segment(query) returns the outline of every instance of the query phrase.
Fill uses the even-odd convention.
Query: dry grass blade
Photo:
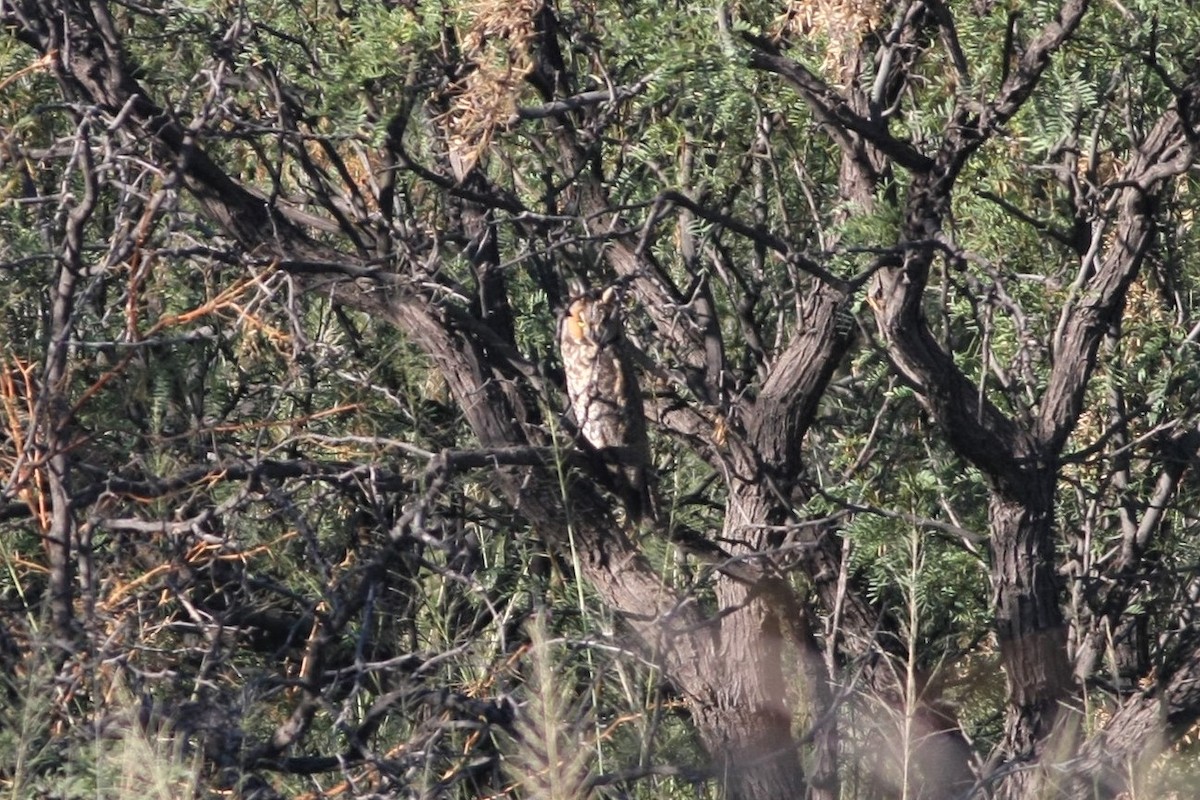
[[[516,737],[505,760],[507,774],[521,787],[521,795],[532,800],[585,800],[595,793],[591,790],[592,730],[593,716],[580,701],[572,697],[571,684],[557,674],[553,651],[547,639],[544,620],[539,617],[530,624],[531,644],[527,651],[528,676],[526,685],[527,697],[515,724]]]

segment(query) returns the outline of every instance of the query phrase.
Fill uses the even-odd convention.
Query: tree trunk
[[[774,715],[766,708],[734,707],[728,703],[741,701],[735,698],[717,697],[716,704],[693,713],[693,720],[704,748],[715,757],[712,764],[716,774],[716,782],[724,792],[727,800],[773,800],[777,798],[804,797],[805,780],[794,749],[787,715]],[[753,653],[744,650],[739,655],[752,658]]]
[[[665,585],[620,528],[611,523],[610,506],[586,484],[576,484],[567,505],[574,512],[568,516],[556,480],[525,468],[504,468],[496,472],[513,506],[543,532],[551,546],[566,546],[568,525],[572,527],[583,575],[609,606],[623,615],[647,654],[656,657],[686,702],[701,741],[709,753],[730,798],[760,800],[796,796],[804,791],[805,778],[791,729],[791,717],[785,695],[779,621],[771,616],[763,597],[754,597],[752,588],[720,575],[715,579],[720,610],[730,612],[715,619]],[[448,335],[445,321],[418,306],[397,306],[395,320],[439,364],[483,446],[505,445],[520,437],[511,402],[489,377],[484,355],[468,342]],[[729,528],[744,536],[743,525],[730,522]]]
[[[751,586],[719,573],[714,586],[720,610],[731,611],[720,620],[720,637],[712,664],[721,675],[704,689],[712,694],[713,708],[702,708],[697,728],[710,753],[720,754],[717,765],[730,798],[772,798],[802,796],[807,782],[794,733],[792,707],[800,707],[799,716],[810,724],[824,724],[807,759],[816,770],[813,797],[836,798],[837,776],[827,770],[832,755],[819,749],[837,728],[826,716],[830,706],[830,692],[820,659],[815,657],[801,607],[790,586],[776,577],[764,577]],[[734,481],[727,505],[722,541],[735,543],[733,555],[747,557],[768,551],[767,533],[776,506],[762,480]],[[798,650],[798,696],[789,699],[784,664],[793,656],[789,649]]]
[[[71,494],[71,465],[64,418],[69,405],[65,390],[69,346],[70,322],[74,307],[76,276],[73,266],[63,264],[60,268],[51,312],[50,329],[51,343],[44,373],[44,396],[40,400],[40,415],[41,443],[45,450],[49,504],[49,519],[45,521],[44,533],[50,571],[48,592],[51,627],[60,644],[69,645],[76,632],[74,614],[75,580],[74,557],[75,531],[74,518],[70,508]]]
[[[98,181],[92,155],[89,124],[81,119],[76,132],[80,145],[76,150],[83,190],[65,220],[62,251],[49,321],[49,341],[43,379],[44,397],[39,400],[39,425],[47,466],[51,518],[45,532],[50,568],[49,601],[52,627],[61,644],[68,647],[76,632],[74,613],[76,523],[72,506],[71,474],[72,466],[70,425],[69,366],[78,281],[83,269],[87,225],[96,207],[98,195]],[[91,580],[90,555],[87,551],[84,575]]]
[[[1045,770],[1021,768],[1054,751],[1074,752],[1074,738],[1078,731],[1061,705],[1071,686],[1071,671],[1066,648],[1066,627],[1060,603],[1060,583],[1056,568],[1053,508],[1055,474],[1051,469],[1032,474],[1020,497],[994,492],[990,505],[992,571],[996,602],[995,624],[1008,690],[1008,705],[1003,745],[1004,776],[1000,781],[999,796],[1015,799],[1042,796]]]
[[[749,599],[750,588],[723,579],[724,590],[717,589],[722,608],[740,607],[721,621],[721,634],[709,661],[710,674],[701,686],[686,687],[700,739],[712,757],[717,779],[731,800],[803,796],[805,779],[791,729],[791,716],[786,699],[781,664],[782,638],[761,601]]]

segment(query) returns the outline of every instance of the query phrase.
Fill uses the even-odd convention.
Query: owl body
[[[604,462],[611,489],[620,496],[631,519],[641,521],[652,513],[647,473],[649,451],[642,399],[624,334],[619,295],[610,288],[601,293],[584,294],[573,299],[560,325],[559,340],[571,408],[581,436]]]

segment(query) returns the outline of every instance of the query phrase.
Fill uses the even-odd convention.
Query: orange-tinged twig
[[[229,433],[267,429],[275,427],[298,427],[313,421],[340,414],[357,411],[362,408],[362,403],[348,403],[308,414],[277,420],[229,423],[202,428],[194,432],[188,432],[187,436],[211,433]],[[225,474],[225,470],[218,470],[207,474],[202,480],[210,487],[220,482]],[[146,503],[158,499],[127,494],[123,495],[140,503]]]
[[[14,566],[23,567],[33,572],[41,574],[49,574],[49,568],[43,564],[28,560],[18,555],[9,560]]]
[[[46,460],[30,460],[27,454],[28,446],[25,436],[25,424],[35,416],[37,404],[36,382],[33,376],[33,364],[25,362],[14,354],[0,362],[0,395],[3,399],[7,427],[13,444],[12,473],[12,485],[17,487],[17,495],[29,508],[41,531],[45,532],[48,528],[48,510],[46,506],[44,466]],[[20,375],[20,387],[14,379],[14,371]],[[24,409],[20,408],[20,398],[24,398]]]
[[[139,315],[139,302],[141,295],[141,289],[147,279],[153,259],[145,256],[144,245],[149,236],[153,220],[158,206],[157,202],[151,202],[147,206],[138,224],[136,241],[133,252],[128,260],[130,268],[126,307],[126,331],[131,338],[136,338]]]
[[[4,89],[12,83],[26,75],[36,72],[49,69],[53,64],[58,53],[58,50],[51,50],[36,61],[18,70],[0,81],[0,90]]]
[[[238,304],[230,303],[230,307],[238,313],[240,319],[250,327],[262,333],[269,340],[274,343],[286,341],[290,338],[288,334],[276,327],[261,320],[249,310]]]
[[[241,550],[229,553],[218,553],[209,560],[222,561],[239,561],[244,562],[248,559],[270,551],[280,544],[294,538],[298,535],[298,531],[292,530],[284,533],[269,542],[245,550]],[[185,557],[189,563],[199,563],[201,555],[208,551],[219,550],[223,545],[210,542],[200,542],[195,545]]]
[[[215,297],[191,310],[161,317],[144,333],[142,337],[154,335],[167,328],[190,322],[226,307],[241,308],[232,301],[250,287],[258,284],[260,277],[256,276],[243,280],[224,290]]]
[[[597,736],[597,741],[606,741],[610,739],[619,728],[627,724],[633,723],[646,717],[645,712],[635,712],[622,715],[618,717],[608,724]],[[666,707],[672,707],[669,703]]]
[[[306,684],[311,681],[314,675],[318,657],[317,648],[319,644],[323,630],[323,614],[328,611],[328,606],[323,599],[315,608],[310,632],[306,640],[304,651],[299,664],[297,676],[299,683]],[[300,691],[300,687],[296,685],[288,694],[294,694]]]
[[[480,800],[497,800],[500,798],[505,798],[512,797],[519,787],[519,782],[511,782],[508,786],[500,789],[495,793],[483,796]]]
[[[329,416],[358,410],[362,407],[360,403],[349,403],[305,415],[279,420],[264,421],[241,423],[231,423],[204,428],[203,432],[225,433],[250,430],[257,430],[274,427],[284,427],[300,425]]]
[[[161,332],[168,328],[184,324],[216,312],[227,307],[236,307],[232,300],[259,282],[261,276],[255,276],[238,282],[224,290],[215,297],[186,312],[161,317],[144,332],[137,332],[138,338],[143,339]],[[70,410],[70,416],[76,415],[85,404],[109,383],[124,372],[136,354],[131,351],[124,356],[111,368],[99,377],[83,393]]]
[[[174,564],[161,564],[148,570],[133,580],[114,588],[112,592],[99,605],[102,611],[110,611],[118,605],[122,599],[138,588],[152,581],[159,576],[172,572],[178,567]]]
[[[18,397],[24,397],[25,403],[24,413],[31,418],[36,408],[36,400],[32,375],[33,365],[24,363],[17,355],[0,362],[0,396],[4,401],[5,412],[17,452],[24,450],[24,440],[22,420],[18,401]],[[13,369],[20,374],[24,391],[21,391],[13,377]]]
[[[277,545],[298,535],[298,531],[288,531],[270,542],[245,550],[232,553],[219,553],[222,545],[210,542],[198,542],[184,555],[184,560],[187,564],[194,565],[216,561],[245,561],[258,555],[269,551]],[[146,585],[158,577],[176,570],[180,565],[173,563],[166,563],[155,566],[136,578],[115,588],[100,605],[103,610],[111,610],[123,599],[135,590]]]

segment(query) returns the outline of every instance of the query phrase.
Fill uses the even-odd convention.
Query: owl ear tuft
[[[568,298],[580,298],[588,293],[587,285],[580,279],[576,277],[572,277],[567,282],[567,286]]]

